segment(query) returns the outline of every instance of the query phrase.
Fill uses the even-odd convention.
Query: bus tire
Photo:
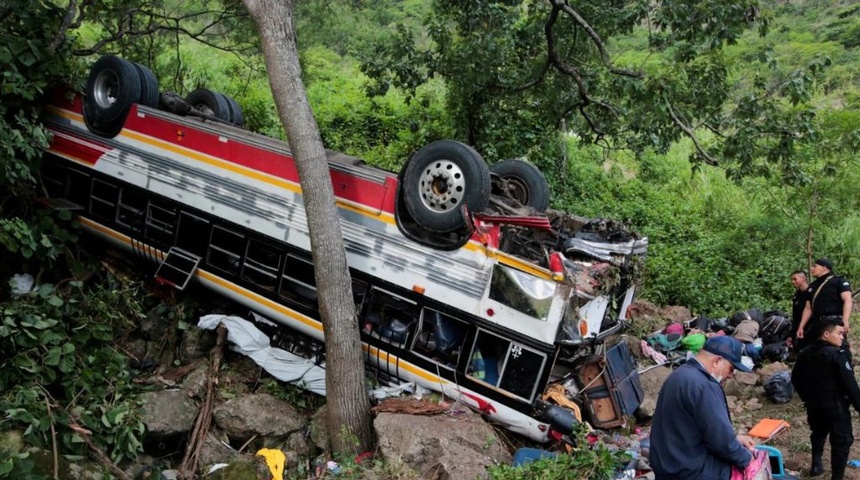
[[[230,122],[230,111],[226,99],[220,93],[204,88],[198,88],[190,93],[185,100],[191,107],[202,113],[213,116],[223,121]]]
[[[124,122],[124,118],[132,104],[139,101],[141,97],[141,90],[140,77],[137,70],[133,64],[115,56],[105,55],[98,59],[91,68],[87,83],[85,103],[87,103],[89,112],[92,116],[91,120],[97,123],[111,126],[116,122]]]
[[[506,191],[493,184],[493,193],[510,197],[518,201],[523,205],[529,206],[540,212],[545,211],[550,205],[550,191],[548,183],[542,172],[530,162],[518,159],[509,159],[501,161],[489,167],[491,173],[499,176],[507,187]]]
[[[88,130],[96,135],[107,138],[113,138],[123,129],[123,122],[116,120],[112,122],[104,123],[100,122],[95,119],[95,115],[90,112],[90,107],[87,102],[83,102],[83,118]]]
[[[153,72],[148,68],[138,63],[133,63],[138,73],[141,86],[141,90],[139,103],[149,107],[155,108],[158,106],[160,97],[158,81]]]
[[[489,170],[481,156],[472,148],[459,142],[447,140],[440,140],[425,146],[412,157],[405,167],[401,188],[407,211],[419,226],[431,232],[444,233],[453,232],[465,226],[467,219],[463,218],[461,207],[466,206],[470,212],[482,212],[488,205],[491,186]]]
[[[236,126],[240,127],[240,128],[244,126],[244,121],[243,112],[241,106],[232,97],[222,93],[219,93],[225,100],[227,104],[230,116],[229,122]]]

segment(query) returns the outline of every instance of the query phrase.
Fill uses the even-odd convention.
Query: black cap
[[[831,261],[829,259],[825,258],[820,258],[816,260],[815,259],[814,264],[822,266],[832,271],[833,269],[833,265]]]

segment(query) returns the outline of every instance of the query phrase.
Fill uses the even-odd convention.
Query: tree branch
[[[680,119],[673,108],[671,103],[664,97],[666,103],[667,109],[674,122],[692,141],[696,150],[701,156],[706,164],[713,166],[718,166],[719,162],[715,159],[702,147],[697,138],[693,129]]]
[[[212,350],[208,375],[206,396],[200,410],[189,440],[184,457],[179,468],[179,478],[185,480],[192,480],[198,464],[200,451],[209,432],[214,404],[215,386],[218,382],[218,374],[223,356],[224,346],[227,334],[227,330],[223,323],[218,325],[216,344]]]
[[[630,70],[617,68],[613,65],[605,48],[605,44],[598,34],[588,22],[576,11],[568,5],[567,0],[549,0],[553,7],[553,14],[560,9],[572,18],[576,24],[580,25],[586,32],[598,50],[603,64],[613,74],[635,78],[642,78],[641,72],[635,72]]]
[[[77,0],[70,0],[66,9],[66,13],[59,29],[49,47],[51,52],[55,52],[66,39],[66,33],[70,27],[77,11]]]

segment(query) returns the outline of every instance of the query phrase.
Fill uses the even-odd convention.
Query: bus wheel
[[[461,207],[466,206],[470,212],[482,212],[488,205],[491,185],[489,171],[481,156],[471,147],[455,141],[441,140],[432,143],[419,150],[406,165],[401,188],[407,210],[419,226],[431,232],[446,233],[455,231],[463,227],[466,221],[462,216]]]
[[[140,99],[139,103],[149,107],[155,108],[158,106],[160,95],[158,82],[153,72],[147,67],[137,63],[132,63],[138,72],[141,88]]]
[[[230,110],[226,99],[220,93],[204,88],[198,88],[189,94],[185,100],[190,106],[202,113],[213,116],[226,122],[230,122]]]
[[[225,100],[227,104],[229,112],[229,122],[239,127],[244,127],[244,120],[243,111],[240,105],[231,97],[225,94],[220,94]]]
[[[550,199],[550,192],[548,183],[542,172],[535,166],[527,161],[516,159],[507,159],[490,166],[490,172],[500,178],[502,182],[494,182],[492,193],[513,198],[523,205],[532,207],[542,213],[549,207]]]
[[[141,90],[140,77],[137,70],[133,64],[115,56],[107,55],[98,59],[91,69],[87,84],[85,101],[94,122],[112,126],[117,122],[124,122],[124,118],[132,103],[138,102],[141,97]]]

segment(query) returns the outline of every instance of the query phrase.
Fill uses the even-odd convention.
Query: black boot
[[[811,442],[812,460],[809,476],[814,477],[818,476],[824,473],[823,461],[822,460],[826,437],[826,436],[817,435],[813,433],[810,438]]]
[[[824,469],[821,457],[817,456],[818,457],[813,457],[811,466],[809,474],[810,477],[815,477],[820,475],[824,473]]]

